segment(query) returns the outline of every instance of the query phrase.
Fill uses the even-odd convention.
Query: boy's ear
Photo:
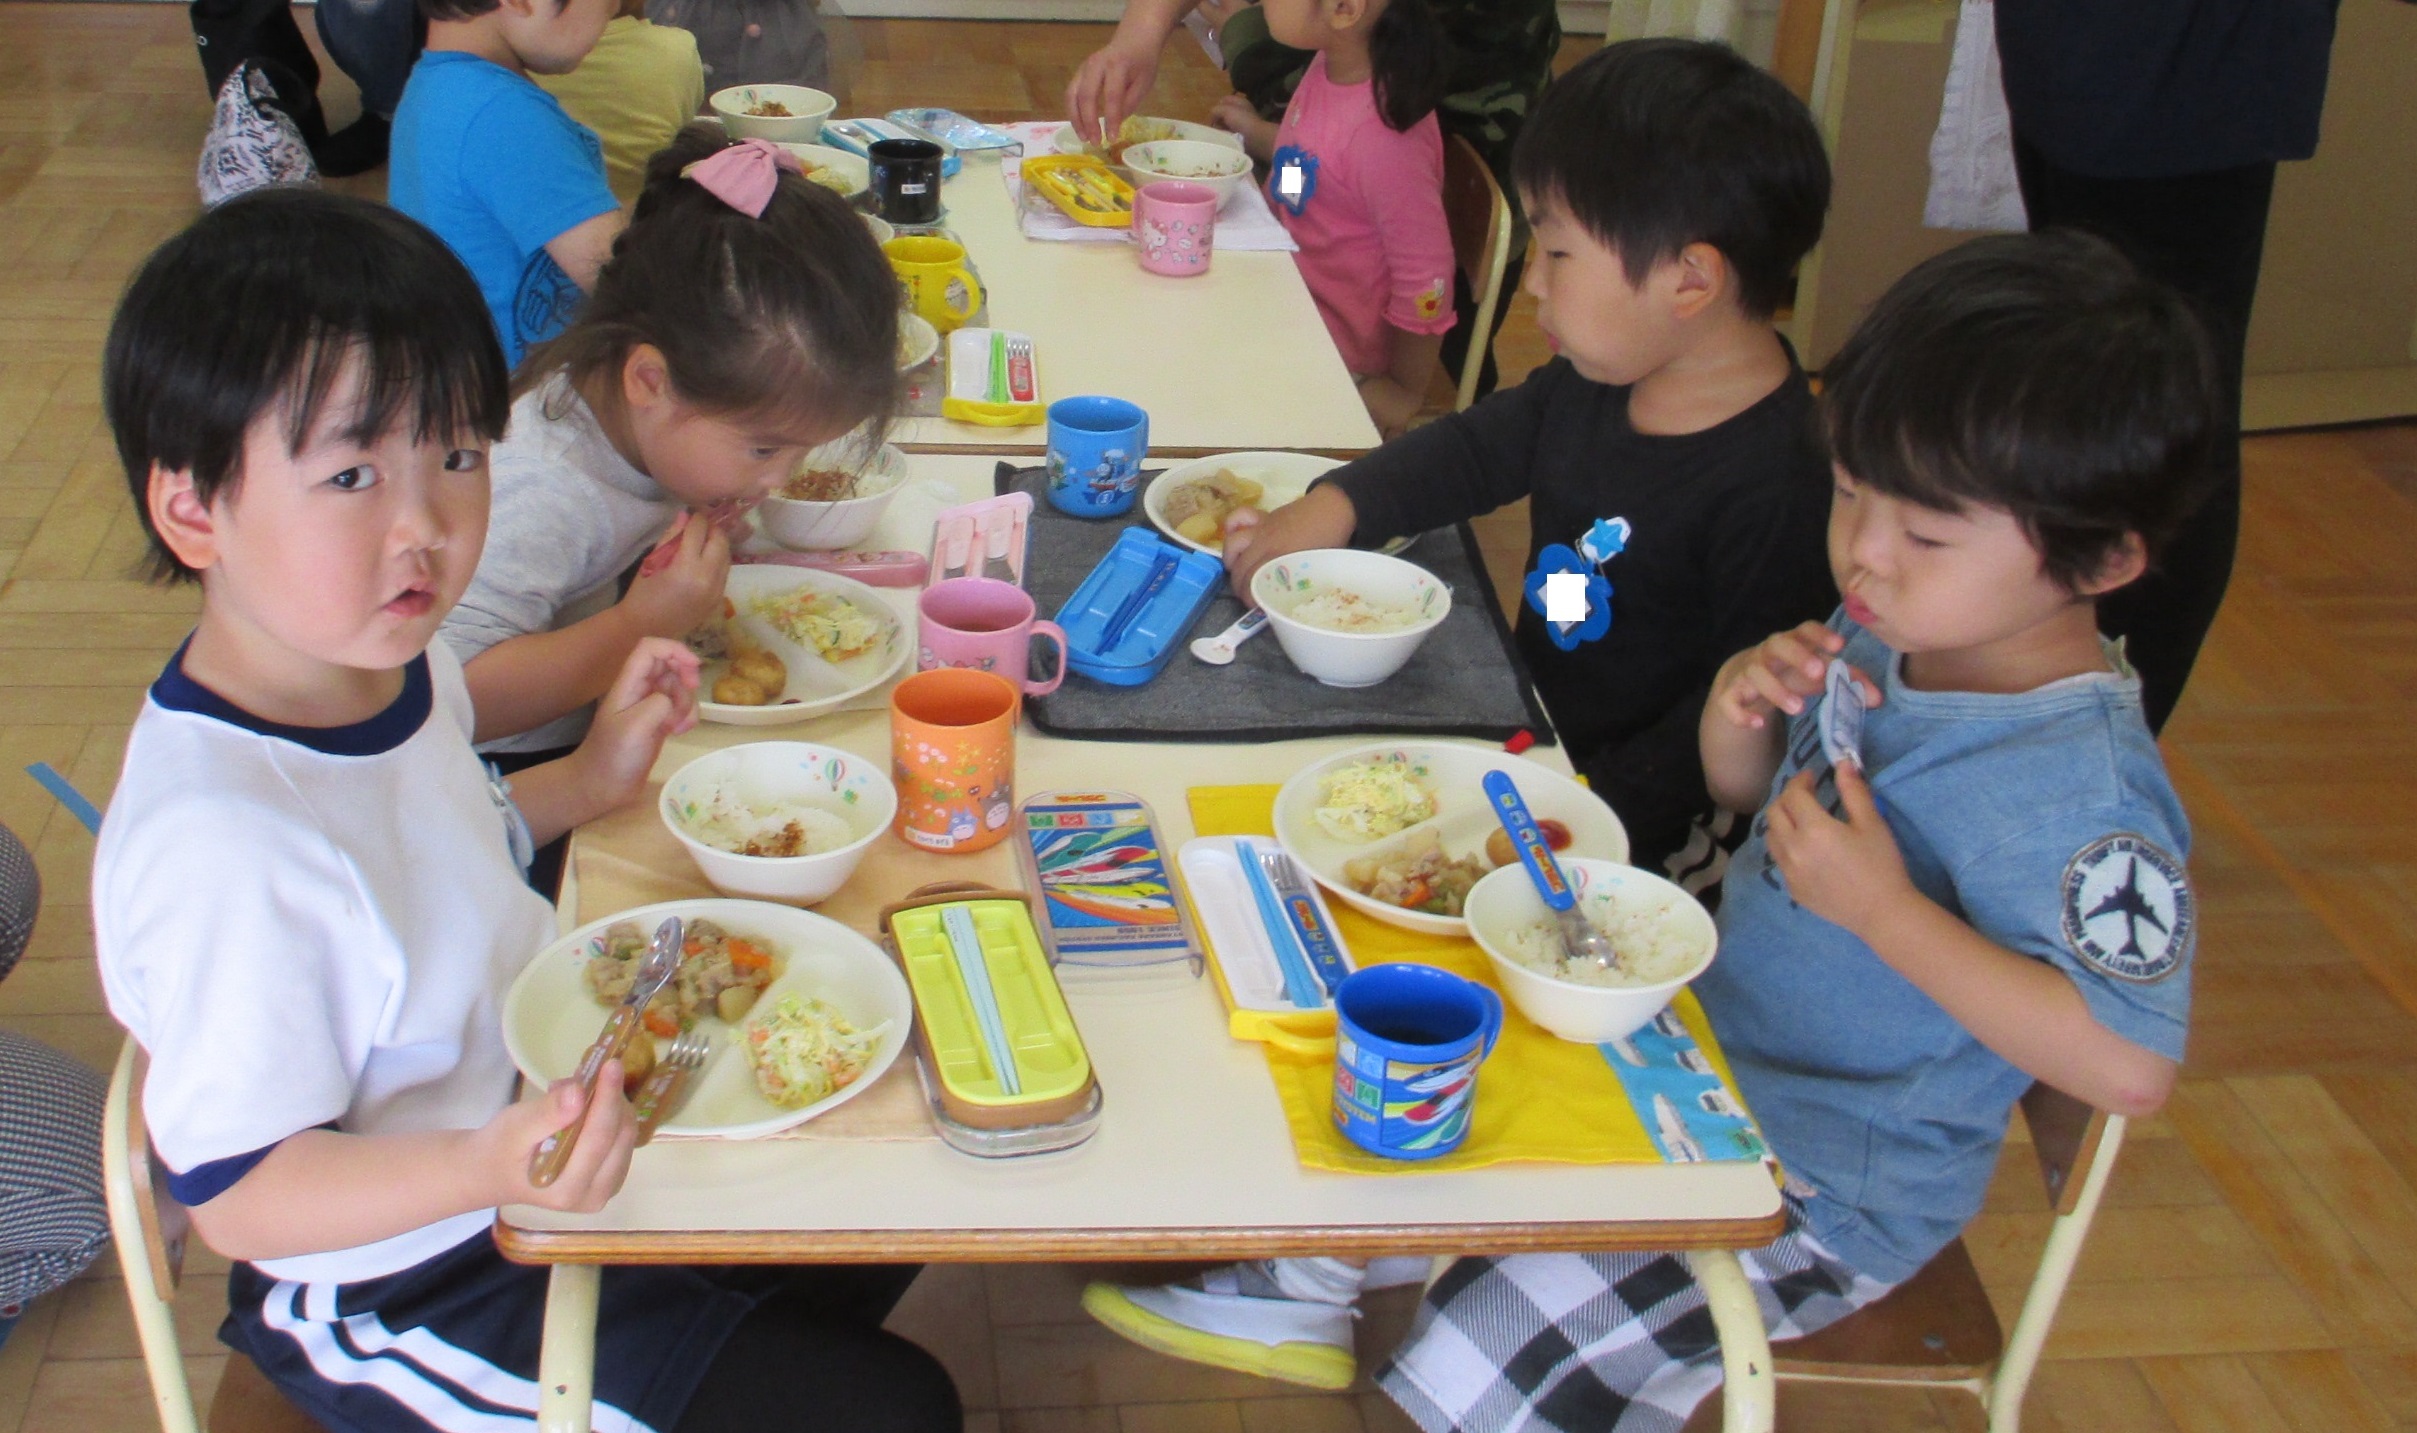
[[[659,348],[647,343],[634,344],[625,357],[621,373],[622,394],[625,403],[631,410],[652,410],[673,399],[675,393],[668,371],[667,361]]]
[[[153,529],[161,542],[180,563],[194,571],[204,571],[215,565],[218,541],[214,517],[196,491],[190,469],[168,470],[155,463],[151,470],[146,490],[146,505]]]
[[[1670,263],[1674,305],[1678,318],[1691,318],[1703,312],[1725,297],[1731,288],[1732,276],[1728,261],[1716,246],[1699,241],[1684,246]]]
[[[2078,585],[2077,595],[2094,598],[2119,589],[2140,578],[2147,569],[2147,557],[2144,539],[2136,532],[2126,532],[2118,546],[2110,551],[2097,570]]]
[[[1339,30],[1348,29],[1362,21],[1367,15],[1369,8],[1368,0],[1321,0],[1324,18],[1330,27]]]

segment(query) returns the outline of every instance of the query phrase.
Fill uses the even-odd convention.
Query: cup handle
[[[1482,1028],[1482,1044],[1480,1061],[1489,1056],[1497,1041],[1504,1022],[1504,1006],[1500,995],[1490,987],[1472,982],[1486,1005],[1486,1014]]]
[[[981,306],[983,293],[979,282],[968,268],[958,267],[950,272],[948,278],[960,280],[964,283],[967,298],[965,307],[961,310],[949,307],[949,316],[953,321],[962,322],[970,318]],[[943,291],[943,303],[946,299],[945,285]]]
[[[1062,684],[1068,668],[1068,649],[1066,635],[1059,625],[1043,619],[1032,623],[1032,637],[1036,639],[1046,637],[1056,648],[1055,672],[1044,682],[1033,681],[1027,676],[1022,683],[1026,694],[1034,696],[1051,694]]]
[[[1323,1057],[1333,1055],[1336,1043],[1335,1036],[1331,1033],[1313,1036],[1299,1034],[1274,1024],[1267,1024],[1260,1033],[1264,1043],[1297,1055]]]

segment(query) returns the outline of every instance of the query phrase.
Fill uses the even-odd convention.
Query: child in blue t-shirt
[[[570,73],[594,46],[619,7],[613,0],[421,0],[429,21],[426,49],[414,66],[393,121],[388,198],[393,205],[436,232],[473,273],[511,366],[527,348],[562,331],[592,287],[626,219],[609,185],[600,141],[529,77]]]
[[[2183,1054],[2197,911],[2184,867],[2189,830],[2141,715],[2140,682],[2095,628],[2095,599],[2136,579],[2207,492],[2219,406],[2210,348],[2187,307],[2095,238],[2062,234],[1982,239],[1925,263],[1888,292],[1826,369],[1822,405],[1836,473],[1827,546],[1844,608],[1737,653],[1717,673],[1698,729],[1709,789],[1729,810],[1760,811],[1724,882],[1718,956],[1693,986],[1787,1179],[1787,1232],[1740,1259],[1776,1338],[1806,1334],[1859,1308],[1922,1268],[1979,1210],[2014,1103],[2035,1080],[2126,1116],[2152,1114],[2169,1093]],[[1460,1259],[1436,1284],[1380,1383],[1424,1430],[1675,1433],[1721,1376],[1704,1297],[1683,1257],[1646,1253]],[[1315,1367],[1307,1346],[1338,1336],[1347,1370],[1351,1301],[1364,1280],[1321,1258],[1222,1271],[1222,1283],[1125,1299],[1152,1317],[1135,1336],[1181,1356],[1275,1373]],[[1861,699],[1825,694],[1833,660]],[[1862,708],[1859,735],[1844,739],[1843,707]]]

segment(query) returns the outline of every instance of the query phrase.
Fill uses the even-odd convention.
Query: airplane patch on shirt
[[[2173,974],[2191,950],[2196,922],[2195,898],[2181,863],[2157,845],[2137,835],[2126,833],[2105,837],[2082,850],[2069,862],[2061,882],[2062,934],[2077,957],[2106,974],[2130,983],[2152,983]]]

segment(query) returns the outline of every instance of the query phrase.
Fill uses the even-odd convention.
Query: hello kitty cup
[[[996,673],[958,668],[941,668],[907,677],[892,692],[893,779],[899,796],[895,828],[903,840],[920,849],[953,854],[983,850],[1005,838],[1012,818],[1016,727],[1022,696],[1017,686]]]
[[[1202,185],[1177,181],[1159,181],[1139,189],[1134,202],[1133,233],[1144,271],[1171,276],[1188,276],[1206,272],[1210,262],[1215,216],[1220,204],[1217,192]]]
[[[1066,676],[1066,636],[1056,623],[1039,619],[1033,598],[1016,584],[991,578],[971,577],[943,580],[924,590],[918,600],[919,622],[918,670],[959,668],[998,673],[1021,685],[1024,694],[1038,696],[1054,692]],[[1036,639],[1056,645],[1055,673],[1043,680],[1030,679],[1031,649]]]

